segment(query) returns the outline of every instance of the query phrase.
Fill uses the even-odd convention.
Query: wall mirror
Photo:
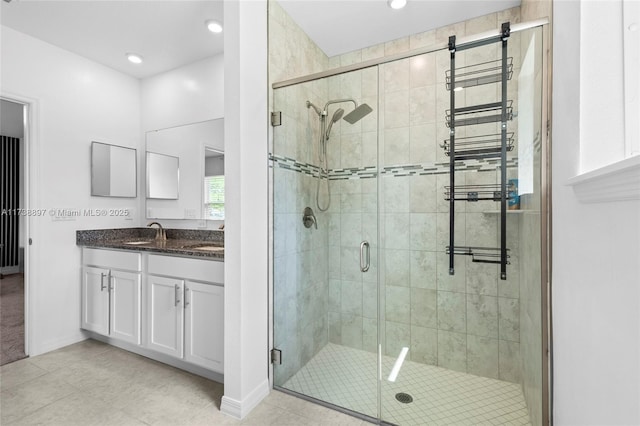
[[[146,174],[147,199],[166,199],[177,200],[179,197],[179,159],[178,157],[147,151],[146,156],[147,176]]]
[[[146,202],[146,217],[150,219],[204,219],[219,220],[223,217],[224,193],[210,197],[205,191],[205,176],[214,174],[218,177],[216,181],[217,188],[224,187],[224,119],[217,119],[147,132],[146,137],[146,152],[177,158],[180,166],[179,177],[176,188],[176,194],[175,198],[148,196]],[[154,184],[155,174],[149,174],[149,170],[154,168],[147,158],[147,187]],[[211,212],[212,208],[216,211],[212,216]],[[171,168],[171,175],[175,177]]]
[[[137,162],[136,149],[119,146],[93,141],[91,145],[91,196],[137,198]]]

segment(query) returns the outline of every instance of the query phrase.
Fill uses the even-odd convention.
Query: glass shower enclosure
[[[275,127],[270,163],[272,174],[273,343],[281,356],[273,371],[273,387],[351,413],[375,423],[410,424],[475,424],[479,423],[542,424],[544,408],[543,328],[544,298],[542,274],[544,197],[543,74],[542,27],[535,27],[473,46],[463,44],[399,59],[320,78],[280,84],[273,91],[274,111],[281,112],[281,125]],[[501,258],[502,234],[506,250]]]

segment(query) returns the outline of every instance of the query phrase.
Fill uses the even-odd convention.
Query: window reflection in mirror
[[[94,141],[91,145],[91,196],[114,197],[135,198],[137,195],[137,169],[136,150],[132,148],[128,148]]]
[[[204,202],[204,211],[203,218],[210,220],[224,220],[224,189],[225,185],[224,170],[224,153],[218,150],[209,147],[205,147],[205,161],[204,194],[203,198]]]

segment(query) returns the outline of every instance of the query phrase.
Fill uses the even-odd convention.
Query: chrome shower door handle
[[[368,242],[367,241],[363,241],[360,245],[360,266],[361,272],[366,272],[369,270],[370,264],[370,246]],[[366,257],[365,254],[365,248],[366,250]]]

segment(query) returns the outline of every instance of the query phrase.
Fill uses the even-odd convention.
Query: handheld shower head
[[[328,140],[332,126],[335,123],[341,119],[344,113],[344,109],[340,108],[334,112],[334,113],[327,129],[325,139]]]

